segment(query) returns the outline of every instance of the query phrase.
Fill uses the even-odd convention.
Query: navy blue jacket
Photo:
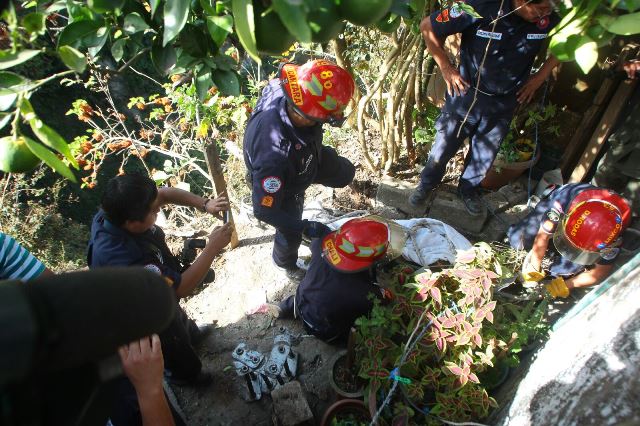
[[[431,25],[436,36],[443,39],[452,34],[461,33],[460,60],[460,74],[472,86],[465,95],[448,98],[444,109],[448,112],[466,113],[472,100],[479,69],[489,41],[490,45],[486,59],[482,67],[479,90],[493,96],[479,95],[478,101],[484,113],[490,115],[510,113],[517,103],[516,92],[528,79],[535,58],[550,31],[560,20],[556,14],[543,18],[536,23],[530,23],[513,13],[512,0],[504,0],[502,10],[500,10],[500,0],[466,0],[467,4],[473,7],[482,18],[474,18],[456,6],[436,12],[430,16]],[[500,16],[494,29],[492,32],[493,21]]]
[[[91,238],[88,245],[87,260],[89,268],[94,268],[110,266],[125,266],[140,265],[171,280],[174,289],[177,289],[181,281],[180,266],[178,261],[166,245],[165,235],[161,228],[155,226],[141,234],[133,234],[113,224],[107,220],[101,209],[94,217],[91,228]]]
[[[252,189],[252,201],[254,213],[257,218],[279,229],[302,232],[304,224],[301,220],[282,210],[283,200],[303,193],[310,186],[317,174],[322,148],[322,125],[303,128],[297,128],[291,123],[286,110],[286,101],[278,80],[272,80],[265,89],[247,125],[244,137],[244,160],[251,177]]]

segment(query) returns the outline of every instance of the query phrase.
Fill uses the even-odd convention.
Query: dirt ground
[[[296,287],[279,272],[272,262],[271,257],[274,229],[266,224],[261,224],[247,215],[245,205],[235,217],[240,243],[234,250],[227,250],[217,258],[213,266],[216,274],[215,281],[203,287],[198,293],[182,303],[189,315],[199,324],[217,323],[217,327],[199,350],[203,363],[203,368],[214,374],[214,384],[204,388],[172,387],[179,405],[190,425],[275,425],[271,396],[266,394],[260,401],[248,402],[242,398],[248,392],[243,378],[237,375],[233,365],[232,352],[239,343],[245,342],[248,348],[269,354],[273,345],[273,339],[282,325],[293,334],[306,334],[300,322],[292,320],[276,320],[265,314],[247,314],[264,302],[277,302],[294,293]],[[315,419],[319,422],[325,409],[336,399],[328,382],[327,363],[340,348],[328,345],[312,336],[304,337],[300,344],[292,349],[300,355],[297,379],[301,384]],[[307,201],[317,200],[332,208],[334,199],[338,199],[331,189],[315,186],[307,190]],[[308,249],[303,246],[299,251],[300,256],[308,255]]]

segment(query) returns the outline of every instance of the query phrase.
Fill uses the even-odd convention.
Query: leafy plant
[[[519,161],[526,161],[531,157],[535,148],[535,139],[554,137],[559,136],[559,125],[548,125],[551,119],[555,117],[558,108],[555,105],[550,103],[546,105],[541,112],[537,106],[526,109],[515,115],[510,123],[509,130],[500,147],[496,158],[500,161],[506,163],[511,163]],[[523,153],[530,154],[523,157]]]

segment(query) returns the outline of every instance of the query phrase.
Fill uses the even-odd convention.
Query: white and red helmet
[[[631,217],[631,209],[627,202],[620,196],[614,192],[606,189],[591,189],[581,193],[573,199],[566,214],[554,233],[553,240],[555,248],[559,251],[562,256],[575,263],[589,265],[595,263],[599,257],[608,258],[616,249],[616,242],[621,233],[629,224]]]

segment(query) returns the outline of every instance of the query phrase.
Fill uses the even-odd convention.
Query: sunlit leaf
[[[134,12],[129,14],[125,17],[124,22],[123,29],[125,33],[130,34],[134,34],[145,30],[149,28],[148,24],[144,20],[138,13]]]
[[[7,51],[0,51],[0,70],[7,69],[20,64],[29,60],[39,54],[41,52],[38,50],[23,50],[16,53],[11,53]]]
[[[256,45],[255,33],[254,10],[252,0],[232,0],[232,9],[236,31],[236,33],[241,43],[247,52],[257,63],[261,64]]]
[[[67,166],[53,153],[47,148],[39,143],[34,141],[29,138],[25,138],[25,143],[31,152],[60,174],[73,182],[77,182],[77,180],[71,169]]]
[[[306,19],[306,12],[304,2],[293,2],[289,0],[272,0],[272,5],[275,11],[279,16],[282,22],[289,32],[299,41],[306,43],[311,42],[312,33]]]
[[[171,0],[165,2],[164,9],[164,23],[163,46],[165,46],[174,39],[176,38],[186,23],[189,12],[190,4],[190,0]]]
[[[583,43],[575,50],[575,58],[577,63],[583,72],[583,73],[587,74],[593,67],[596,63],[598,58],[598,48],[597,43],[593,41],[587,36],[582,36]]]
[[[78,49],[82,44],[87,47],[96,45],[100,42],[95,40],[98,30],[104,26],[104,19],[92,21],[86,20],[73,22],[65,27],[58,37],[58,47],[69,45]]]
[[[112,44],[111,49],[111,53],[115,61],[118,62],[121,60],[124,54],[124,48],[126,44],[126,40],[124,39],[118,39]]]
[[[614,34],[621,35],[631,35],[640,33],[640,11],[635,13],[630,13],[619,16],[615,18],[607,25],[605,27],[608,31]]]
[[[233,31],[233,17],[230,15],[225,15],[223,16],[207,16],[206,20],[207,26],[208,31],[212,39],[217,46],[221,47],[227,36],[229,34]]]
[[[40,35],[44,34],[46,28],[45,24],[46,16],[44,13],[33,12],[26,15],[22,18],[22,24],[27,31],[31,33],[35,33]]]
[[[61,59],[66,66],[71,69],[78,73],[82,73],[85,69],[87,64],[87,60],[85,56],[80,52],[74,48],[70,46],[61,46],[58,50]]]

